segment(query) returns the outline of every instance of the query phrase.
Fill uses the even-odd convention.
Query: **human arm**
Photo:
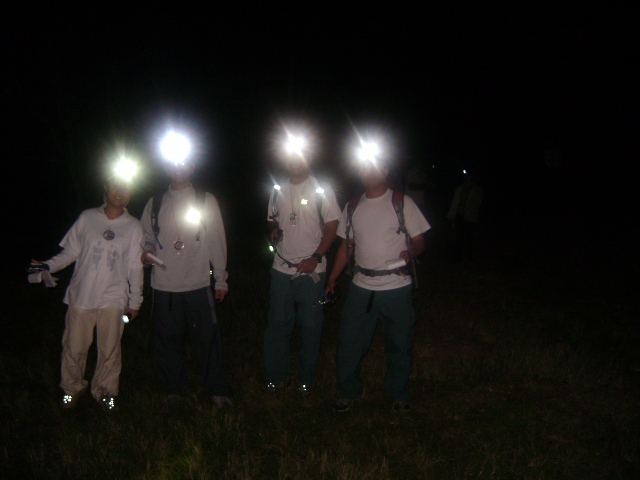
[[[324,256],[335,240],[337,236],[336,231],[337,233],[338,220],[325,223],[325,235],[323,236],[321,241],[314,253],[319,255]],[[310,256],[299,263],[297,270],[303,273],[310,273],[315,270],[319,262],[312,256]]]
[[[147,252],[155,255],[157,248],[157,243],[153,229],[151,217],[151,213],[153,202],[153,197],[147,203],[140,220],[143,231],[143,238],[142,253],[140,259],[144,265],[149,266],[155,263],[147,257]]]
[[[128,250],[126,260],[127,279],[129,284],[129,297],[127,310],[132,314],[132,319],[138,315],[143,299],[142,295],[144,278],[143,268],[140,260],[142,253],[142,243],[144,239],[143,231],[141,225],[136,225],[133,231]],[[134,317],[133,312],[136,312]]]
[[[209,259],[213,268],[213,274],[215,282],[214,288],[216,300],[219,302],[223,301],[228,291],[228,286],[227,282],[228,274],[226,270],[227,264],[227,247],[225,230],[221,213],[218,202],[212,194],[206,194],[206,208],[208,225],[207,228],[207,240],[209,252]]]
[[[83,226],[85,222],[85,216],[83,212],[59,244],[64,248],[61,252],[50,259],[43,262],[49,266],[50,273],[54,273],[63,269],[77,260],[80,255],[82,248],[81,234]]]
[[[400,253],[399,258],[403,258],[408,265],[412,259],[416,258],[424,252],[425,248],[424,234],[420,234],[410,239],[410,245],[408,249],[404,250]]]
[[[344,269],[347,265],[348,261],[347,256],[347,251],[346,240],[342,239],[339,247],[336,254],[332,268],[327,280],[325,288],[325,296],[331,293],[333,294],[337,280]]]

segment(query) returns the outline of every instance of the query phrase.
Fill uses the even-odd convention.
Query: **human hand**
[[[149,251],[147,250],[146,252],[145,250],[141,256],[141,262],[146,266],[150,266],[154,264],[153,260],[149,259],[147,256],[147,254],[151,253],[152,254],[155,252]]]
[[[312,257],[309,257],[303,260],[298,264],[297,271],[304,274],[308,274],[314,271],[316,268],[318,264],[317,260]]]
[[[132,321],[138,317],[139,315],[139,310],[134,310],[130,308],[127,308],[125,312],[125,314],[129,314],[130,316],[130,321]]]
[[[216,289],[215,292],[215,298],[217,302],[217,303],[221,303],[224,299],[226,296],[228,292],[226,290]]]

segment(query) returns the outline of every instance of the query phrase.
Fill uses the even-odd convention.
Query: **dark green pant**
[[[373,291],[359,287],[351,283],[349,293],[342,314],[337,360],[337,377],[339,394],[343,398],[350,398],[363,394],[363,385],[360,375],[361,362],[369,349],[376,329],[378,318],[381,322],[386,341],[386,350],[387,370],[384,381],[385,388],[390,396],[395,400],[409,401],[409,395],[407,386],[412,367],[412,349],[414,337],[415,311],[413,306],[411,285],[391,290]]]
[[[323,307],[313,307],[313,302],[322,299],[324,295],[325,272],[320,274],[321,281],[314,283],[310,276],[303,274],[291,283],[290,276],[271,268],[270,303],[268,315],[268,325],[264,338],[264,356],[266,380],[269,383],[276,383],[285,381],[291,373],[291,338],[296,321],[299,321],[301,345],[298,354],[299,371],[298,382],[313,388],[315,384],[315,374],[317,369],[323,324]]]

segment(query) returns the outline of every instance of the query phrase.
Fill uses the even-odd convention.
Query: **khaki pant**
[[[94,328],[96,329],[98,357],[95,370],[91,385],[91,393],[96,400],[100,400],[104,396],[117,396],[119,391],[119,377],[122,365],[121,356],[121,339],[125,325],[122,320],[123,310],[118,307],[88,310],[69,306],[66,316],[66,323],[62,341],[61,372],[61,381],[60,386],[67,395],[75,395],[90,384],[84,377],[88,350],[93,341]]]

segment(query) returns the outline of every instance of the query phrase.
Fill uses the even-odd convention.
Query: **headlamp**
[[[113,176],[118,179],[127,182],[131,182],[137,172],[138,168],[137,164],[131,160],[130,160],[125,157],[121,157],[113,166]]]
[[[180,165],[184,165],[191,152],[191,144],[188,138],[184,135],[171,130],[165,136],[161,141],[160,146],[160,151],[164,159],[177,166]]]
[[[378,164],[377,163],[377,158],[381,152],[380,148],[377,143],[373,142],[367,142],[361,139],[360,146],[356,151],[358,159],[362,162],[368,162],[374,165]]]
[[[303,150],[307,148],[308,144],[307,140],[302,136],[297,136],[287,132],[288,138],[285,144],[285,149],[289,155],[294,154],[302,158],[303,158]]]

